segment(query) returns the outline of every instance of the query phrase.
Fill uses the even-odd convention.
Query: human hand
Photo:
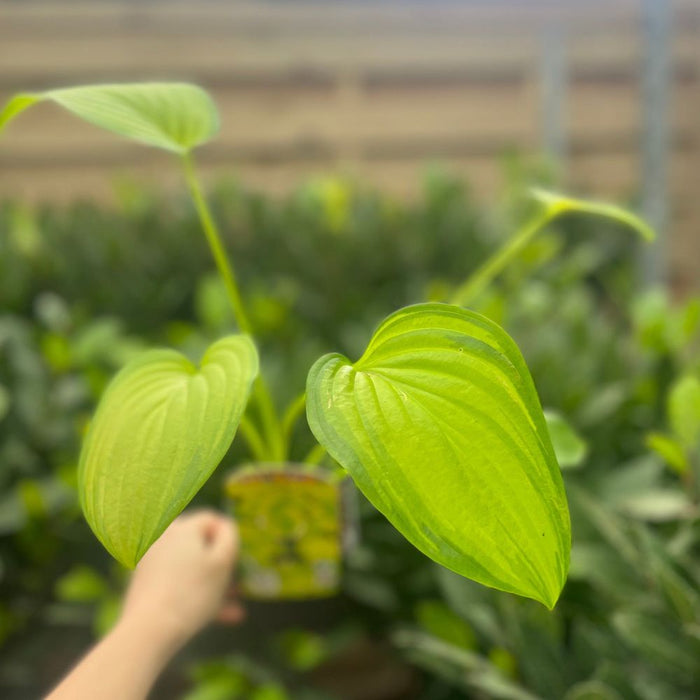
[[[148,625],[148,634],[174,648],[179,647],[215,617],[235,624],[243,618],[243,609],[236,601],[224,601],[238,554],[239,542],[237,528],[232,520],[213,511],[198,511],[179,516],[150,548],[136,567],[126,595],[120,624]]]
[[[219,612],[219,617],[233,623],[241,620],[244,610],[233,600],[221,607],[238,554],[238,534],[233,520],[211,511],[200,511],[178,517],[152,546],[136,567],[125,599],[122,616],[117,624],[51,693],[48,700],[86,700],[94,698],[99,687],[99,697],[106,700],[128,698],[146,698],[160,672],[180,647]]]

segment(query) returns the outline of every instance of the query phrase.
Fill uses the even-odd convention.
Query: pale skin
[[[213,511],[199,511],[178,517],[143,557],[134,571],[125,599],[121,617],[113,629],[96,645],[49,695],[47,700],[141,700],[146,697],[162,670],[181,647],[214,618],[234,625],[242,619],[243,611],[239,603],[230,597],[230,583],[238,553],[238,533],[234,521]]]

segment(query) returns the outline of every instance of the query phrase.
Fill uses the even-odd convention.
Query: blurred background
[[[157,79],[192,80],[212,91],[222,113],[222,136],[200,155],[210,173],[235,171],[244,183],[271,193],[287,192],[306,176],[331,171],[351,174],[394,194],[412,195],[419,189],[419,164],[437,159],[460,177],[466,176],[481,195],[493,195],[500,184],[499,156],[508,151],[550,154],[570,188],[611,198],[641,193],[647,213],[670,227],[669,259],[674,283],[686,287],[698,278],[697,255],[690,254],[700,219],[700,204],[693,190],[700,154],[700,43],[698,34],[699,12],[697,0],[592,0],[585,3],[563,0],[297,2],[180,2],[3,1],[0,18],[0,89],[3,93],[93,82]],[[83,196],[109,197],[113,169],[160,181],[164,155],[121,144],[98,130],[86,131],[70,115],[47,107],[33,111],[13,127],[13,138],[4,147],[0,159],[2,191],[35,200],[67,201]]]
[[[307,368],[324,351],[360,355],[374,326],[398,305],[443,297],[523,223],[529,211],[524,194],[533,183],[626,203],[658,228],[657,243],[642,247],[627,230],[592,219],[565,220],[534,240],[474,306],[506,327],[522,348],[545,407],[559,412],[576,429],[576,448],[564,473],[575,527],[571,575],[556,611],[481,587],[441,569],[416,552],[367,504],[359,500],[361,542],[347,557],[342,595],[326,602],[251,605],[242,628],[209,630],[182,654],[162,680],[153,697],[210,700],[481,698],[594,700],[696,698],[700,689],[700,528],[698,513],[700,442],[700,212],[700,2],[696,0],[513,0],[312,2],[0,0],[0,102],[21,91],[99,82],[188,79],[210,90],[222,115],[221,135],[197,153],[226,242],[236,264],[279,405],[302,391]],[[42,694],[115,618],[126,576],[98,546],[81,517],[75,493],[75,466],[81,431],[109,377],[135,352],[157,343],[195,352],[232,327],[225,300],[176,168],[166,154],[122,142],[49,105],[38,105],[10,125],[0,147],[0,697],[24,699]],[[220,506],[225,472],[249,457],[237,442],[197,501]],[[299,458],[312,442],[302,426],[295,436]]]

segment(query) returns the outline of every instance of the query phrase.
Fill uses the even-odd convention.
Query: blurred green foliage
[[[324,665],[351,654],[359,639],[392,646],[391,662],[399,658],[412,669],[412,697],[430,700],[461,698],[663,699],[696,697],[700,681],[700,299],[674,305],[661,289],[639,294],[634,265],[636,243],[604,221],[565,220],[534,240],[477,303],[477,309],[504,325],[520,344],[545,407],[555,412],[572,467],[564,472],[572,512],[574,544],[569,582],[555,611],[472,583],[434,565],[405,542],[368,503],[360,501],[361,543],[347,555],[342,612],[325,628],[291,626],[270,632],[266,650],[221,649],[221,658],[200,657],[190,674],[189,698],[307,698],[352,697],[347,689],[319,691],[316,682]],[[120,183],[118,206],[29,207],[8,201],[0,207],[0,599],[0,695],[30,698],[56,678],[36,657],[36,638],[57,628],[106,630],[117,614],[125,573],[112,565],[80,517],[75,488],[75,466],[81,432],[101,390],[115,370],[143,346],[165,342],[193,355],[233,324],[190,206]],[[280,405],[300,393],[312,360],[332,349],[357,358],[376,323],[399,306],[428,299],[441,300],[521,222],[527,210],[519,196],[525,175],[516,172],[501,199],[489,210],[477,204],[464,184],[433,170],[426,179],[423,196],[406,204],[341,179],[318,179],[281,201],[245,191],[232,182],[220,182],[211,195],[246,296],[264,362]],[[225,469],[249,457],[238,441],[198,500],[220,506]],[[313,443],[305,425],[294,436],[295,457],[301,458]],[[362,689],[363,671],[354,670],[351,681]]]

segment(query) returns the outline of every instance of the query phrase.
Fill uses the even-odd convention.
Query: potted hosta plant
[[[310,368],[305,391],[281,416],[259,367],[258,355],[245,302],[195,171],[192,150],[217,134],[218,114],[208,94],[196,86],[174,82],[88,86],[16,95],[0,114],[0,128],[38,101],[51,101],[88,122],[135,141],[172,152],[178,160],[240,331],[212,343],[197,364],[173,349],[150,349],[125,366],[114,378],[103,395],[85,437],[79,461],[79,493],[87,523],[110,553],[124,565],[132,568],[218,467],[238,432],[246,443],[255,464],[227,483],[243,521],[243,561],[248,564],[247,590],[251,594],[300,597],[328,593],[337,587],[340,533],[338,484],[313,468],[326,452],[375,507],[421,552],[445,567],[488,586],[535,599],[552,609],[567,577],[571,539],[567,501],[551,436],[529,370],[516,344],[499,325],[466,307],[539,230],[564,213],[581,212],[613,217],[651,239],[651,230],[632,214],[611,205],[576,200],[539,190],[532,191],[538,213],[444,303],[421,303],[398,310],[379,324],[361,358],[353,361],[339,354],[324,355]],[[286,469],[291,429],[304,412],[318,445],[303,468]],[[294,566],[315,566],[310,578]],[[296,497],[304,509],[285,508]]]

